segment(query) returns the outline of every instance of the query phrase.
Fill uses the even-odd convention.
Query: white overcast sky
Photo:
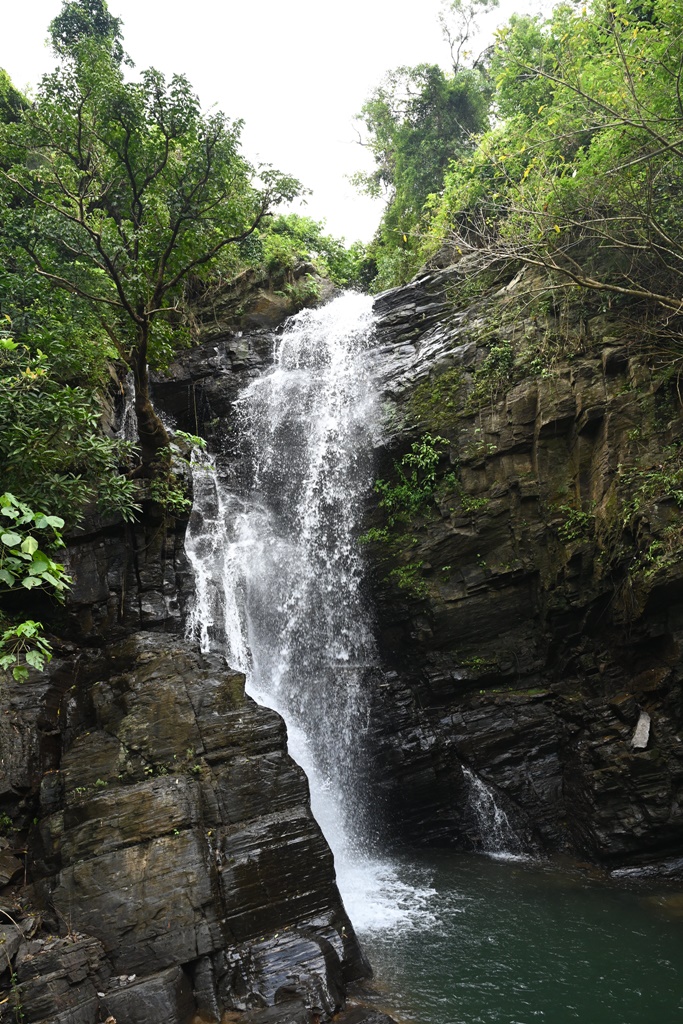
[[[438,23],[439,0],[193,0],[108,0],[111,13],[123,19],[124,45],[139,70],[152,65],[167,74],[185,73],[207,108],[215,104],[233,118],[244,118],[243,151],[253,161],[262,160],[298,177],[313,193],[304,212],[326,221],[328,230],[351,241],[358,238],[369,241],[379,220],[382,204],[358,195],[345,177],[357,170],[371,168],[368,153],[357,144],[352,117],[389,68],[428,62],[447,64],[448,54]],[[48,23],[61,11],[61,0],[0,0],[0,62],[19,88],[34,87],[54,63],[46,43]],[[495,26],[506,21],[511,12],[550,10],[552,0],[501,0],[501,8],[482,22],[481,48],[490,41]]]

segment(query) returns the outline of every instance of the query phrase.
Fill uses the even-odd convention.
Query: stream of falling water
[[[246,387],[237,401],[239,471],[232,479],[199,464],[194,473],[195,503],[188,530],[187,551],[195,572],[196,600],[189,627],[205,649],[223,650],[229,663],[247,674],[247,690],[257,701],[278,711],[287,723],[290,753],[308,774],[313,811],[335,855],[338,884],[349,915],[358,930],[418,921],[429,913],[430,887],[403,883],[393,866],[374,853],[371,802],[364,790],[363,744],[368,714],[366,693],[378,671],[371,627],[372,617],[363,592],[363,559],[357,540],[359,520],[373,477],[372,452],[380,437],[380,406],[369,353],[373,322],[370,298],[348,293],[319,310],[306,310],[292,319],[282,335],[272,368]]]

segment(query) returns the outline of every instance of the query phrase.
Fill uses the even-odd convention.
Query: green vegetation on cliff
[[[365,255],[361,246],[348,248],[311,219],[292,214],[273,217],[273,210],[304,191],[298,181],[266,165],[252,166],[239,150],[242,125],[219,112],[204,113],[186,77],[177,74],[168,81],[152,68],[131,79],[131,62],[124,52],[119,19],[110,14],[105,0],[67,0],[49,28],[58,68],[43,79],[32,102],[21,96],[3,71],[0,75],[0,313],[2,317],[0,441],[4,486],[37,507],[47,507],[74,524],[88,502],[129,518],[135,511],[133,476],[168,476],[169,437],[149,398],[149,371],[166,365],[178,349],[192,343],[190,299],[219,288],[249,267],[284,277],[294,305],[316,298],[314,276],[287,285],[287,275],[302,262],[341,285],[357,282]],[[129,370],[134,378],[138,441],[135,446],[107,437],[100,424],[104,395],[121,388],[116,379]]]
[[[480,117],[479,138],[469,135],[433,146],[429,131],[415,123],[425,168],[432,159],[447,165],[410,220],[411,261],[402,263],[403,240],[389,231],[403,191],[411,186],[412,174],[394,156],[389,205],[376,244],[383,252],[377,286],[401,283],[424,261],[463,262],[463,273],[523,263],[541,267],[561,282],[574,283],[621,299],[654,303],[671,314],[679,315],[683,251],[681,162],[683,139],[680,82],[683,57],[683,12],[673,0],[594,2],[589,5],[562,3],[547,17],[515,17],[498,33],[493,51],[476,67],[490,97],[491,128],[482,132],[487,116]],[[377,95],[366,105],[369,111],[377,105]]]
[[[376,165],[371,173],[354,175],[354,182],[361,191],[374,196],[387,194],[387,206],[370,252],[378,271],[372,286],[378,290],[410,279],[424,261],[422,235],[425,228],[424,208],[430,196],[442,189],[445,175],[452,161],[463,159],[471,150],[477,137],[488,125],[491,87],[487,69],[487,53],[472,61],[464,48],[472,28],[476,9],[488,9],[497,2],[455,0],[447,6],[457,20],[455,28],[444,18],[441,23],[451,51],[451,69],[447,72],[434,64],[421,64],[415,67],[400,67],[390,72],[365,103],[358,117],[362,130],[362,143],[369,148]]]
[[[28,257],[38,277],[75,296],[99,322],[120,360],[131,370],[135,383],[135,407],[142,464],[146,469],[168,445],[168,434],[150,402],[148,368],[166,362],[178,342],[170,317],[177,310],[189,277],[202,278],[222,261],[235,264],[239,244],[250,236],[273,207],[301,193],[299,182],[268,167],[253,168],[238,151],[242,122],[232,122],[220,112],[204,114],[186,77],[176,74],[169,82],[155,69],[146,70],[132,83],[125,78],[118,20],[108,16],[105,3],[68,2],[51,27],[53,50],[61,58],[57,70],[43,79],[35,101],[16,124],[6,125],[1,144],[8,167],[3,174],[6,237]]]

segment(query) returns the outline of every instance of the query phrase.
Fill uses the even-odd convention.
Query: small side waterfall
[[[385,922],[411,913],[407,891],[396,894],[401,885],[389,866],[369,855],[367,840],[372,828],[365,814],[363,748],[368,712],[366,693],[377,670],[370,611],[364,598],[362,556],[355,536],[373,475],[372,451],[380,432],[380,406],[371,368],[372,303],[369,297],[347,294],[318,310],[307,310],[292,318],[284,332],[271,369],[247,386],[237,401],[238,468],[224,476],[198,464],[194,474],[195,502],[187,536],[187,552],[195,571],[196,599],[190,627],[205,649],[223,650],[230,664],[246,673],[248,693],[280,713],[287,723],[290,752],[308,774],[314,813],[334,852],[339,886],[351,919],[360,927],[375,914]]]
[[[468,808],[476,821],[481,839],[481,851],[495,857],[514,859],[523,857],[523,844],[510,822],[507,814],[498,802],[492,789],[485,784],[483,780],[470,769],[463,766],[463,772],[468,788]]]

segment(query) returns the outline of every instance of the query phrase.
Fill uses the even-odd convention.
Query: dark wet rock
[[[70,537],[64,561],[74,581],[65,601],[70,619],[64,624],[74,640],[99,640],[116,635],[125,635],[136,629],[162,629],[175,632],[181,629],[184,605],[191,591],[191,574],[184,551],[185,524],[159,514],[145,516],[141,522],[131,526],[118,522],[109,524],[97,517],[88,518]]]
[[[468,809],[468,789],[461,766],[474,770],[492,791],[531,848],[563,850],[610,864],[647,863],[675,855],[683,846],[683,562],[673,557],[646,573],[633,552],[664,549],[681,525],[673,504],[662,503],[640,518],[636,534],[615,531],[616,490],[621,467],[637,463],[657,467],[681,430],[674,389],[660,386],[634,347],[601,341],[605,326],[583,328],[579,355],[554,365],[551,372],[514,382],[473,409],[466,404],[490,346],[505,340],[519,346],[539,325],[503,317],[520,281],[460,311],[444,310],[454,270],[426,275],[378,298],[378,369],[392,410],[386,447],[379,454],[379,472],[387,477],[393,459],[426,429],[448,439],[438,472],[442,481],[430,513],[407,526],[391,548],[371,544],[379,642],[387,678],[373,690],[372,752],[375,778],[392,834],[400,841],[478,846],[482,839]],[[437,407],[430,403],[429,382],[452,381]],[[582,512],[573,530],[561,530],[572,509]],[[394,572],[412,566],[417,586]],[[381,514],[373,510],[368,525],[381,525]]]
[[[24,871],[24,863],[10,852],[6,850],[0,850],[0,887],[5,886]]]
[[[37,940],[21,948],[14,965],[15,983],[12,987],[10,1003],[18,1008],[23,1020],[45,1024],[94,1024],[99,1019],[100,999],[97,993],[105,988],[112,970],[106,960],[101,943],[92,937],[73,934],[66,938],[55,938],[45,941]]]
[[[139,633],[97,651],[81,652],[72,688],[64,693],[58,715],[62,753],[56,766],[42,778],[38,833],[32,847],[32,870],[44,902],[54,907],[59,919],[85,938],[79,946],[42,946],[21,962],[22,997],[35,1021],[50,1017],[45,1008],[50,998],[55,1019],[73,1004],[84,1021],[97,1003],[93,991],[105,993],[103,1004],[115,1019],[150,1024],[185,1021],[194,1008],[210,1013],[277,1004],[286,994],[329,1015],[344,1005],[346,984],[368,972],[336,889],[331,853],[311,815],[306,778],[287,755],[284,725],[277,714],[259,707],[244,694],[244,677],[229,670],[219,656],[204,656],[172,635]],[[94,968],[86,966],[95,949],[112,977],[128,979],[123,986],[92,979]],[[56,976],[38,991],[37,977]]]
[[[157,1021],[172,1024],[185,1024],[193,1015],[195,1007],[192,985],[189,976],[178,965],[140,980],[136,978],[131,982],[128,978],[122,978],[120,987],[110,986],[100,1000],[103,1010],[117,1022],[128,1024],[146,1024],[150,1021]]]
[[[320,277],[312,264],[301,264],[289,272],[282,272],[274,277],[260,277],[256,271],[248,270],[220,294],[204,296],[196,309],[197,343],[193,348],[179,354],[165,371],[153,375],[154,400],[183,430],[219,440],[222,447],[229,446],[234,402],[240,390],[251,380],[259,376],[272,360],[279,330],[286,319],[304,306],[317,305],[330,299],[336,290],[331,282]],[[307,281],[314,286],[301,302],[297,297]]]

